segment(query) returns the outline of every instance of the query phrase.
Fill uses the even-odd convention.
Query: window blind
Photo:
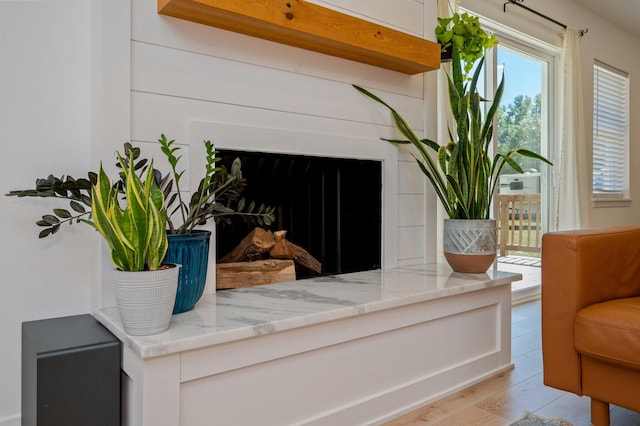
[[[629,100],[628,78],[626,74],[600,63],[596,62],[594,66],[593,155],[593,190],[594,198],[622,198],[628,193],[628,111]]]

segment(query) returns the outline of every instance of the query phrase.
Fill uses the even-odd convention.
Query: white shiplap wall
[[[156,138],[162,133],[184,145],[183,152],[188,159],[189,149],[189,122],[210,122],[257,128],[255,138],[260,138],[260,127],[306,133],[318,133],[334,138],[370,138],[372,144],[382,144],[377,138],[396,136],[388,112],[379,108],[352,88],[350,84],[355,83],[372,89],[401,112],[417,132],[422,133],[425,126],[425,92],[430,109],[428,93],[435,93],[435,86],[427,75],[412,76],[279,44],[157,14],[155,0],[132,0],[131,8],[131,138],[148,152],[157,152]],[[387,239],[395,245],[395,259],[385,259],[385,265],[413,263],[428,260],[430,251],[425,243],[426,205],[424,180],[408,153],[402,151],[397,165],[398,183],[396,199],[389,201],[398,205],[393,238]],[[333,0],[329,2],[313,2],[423,37],[424,20],[431,14],[431,7],[415,0],[373,1]],[[191,181],[195,183],[202,177],[199,169],[192,171]],[[292,139],[291,144],[302,144],[307,142]],[[209,138],[216,143],[216,134],[210,134]]]
[[[97,168],[101,160],[108,169],[113,167],[113,154],[127,140],[143,143],[148,154],[158,153],[156,141],[161,131],[187,144],[189,121],[214,122],[261,128],[289,129],[302,133],[322,133],[350,139],[370,138],[372,144],[383,144],[376,138],[394,134],[387,114],[349,87],[354,82],[373,89],[405,113],[417,131],[424,129],[425,116],[435,117],[431,97],[423,104],[424,94],[436,93],[430,74],[410,76],[157,15],[157,0],[58,0],[54,1],[0,1],[0,56],[3,65],[0,82],[0,106],[6,158],[1,173],[5,192],[30,186],[36,176],[68,174],[77,177]],[[3,337],[0,356],[0,426],[20,425],[20,324],[24,321],[86,313],[97,307],[113,305],[110,277],[111,264],[107,251],[94,231],[81,225],[70,227],[46,240],[38,240],[34,221],[53,207],[64,207],[64,203],[0,197],[0,205],[6,224],[0,248],[6,273],[0,290],[0,328]],[[395,248],[399,262],[422,261],[430,247],[424,243],[425,221],[436,217],[425,213],[426,206],[424,183],[408,154],[402,154],[398,163],[397,219]],[[432,3],[413,0],[335,0],[322,4],[419,35],[434,23],[423,24],[424,17],[434,22]],[[197,164],[197,154],[190,159]]]

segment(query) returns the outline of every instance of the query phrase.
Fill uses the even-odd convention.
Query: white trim
[[[391,144],[381,143],[377,140],[330,134],[310,133],[279,128],[271,128],[198,121],[190,121],[187,126],[188,142],[191,147],[199,147],[203,140],[212,140],[217,149],[228,149],[302,155],[378,160],[383,162],[382,259],[382,268],[396,267],[398,263],[398,149]]]
[[[0,420],[0,426],[20,426],[21,424],[21,415],[19,414],[15,414],[17,415],[6,417]]]
[[[628,207],[632,204],[632,200],[628,198],[618,198],[614,199],[610,198],[596,198],[595,195],[592,201],[592,208],[605,208],[624,207]]]
[[[486,18],[480,17],[483,27],[492,32],[500,39],[500,44],[504,49],[543,62],[542,100],[541,145],[542,154],[549,158],[555,150],[553,145],[558,131],[557,122],[554,118],[558,116],[557,112],[560,108],[560,98],[558,94],[559,87],[557,83],[561,77],[561,68],[559,64],[561,52],[561,48],[534,38],[507,26]],[[551,230],[550,212],[551,205],[554,198],[552,193],[554,189],[551,183],[551,167],[542,167],[541,180],[541,188],[543,188],[542,207],[543,231]],[[496,57],[498,56],[494,48],[490,53]]]
[[[552,57],[561,54],[561,46],[557,46],[552,44],[535,38],[527,34],[503,24],[470,11],[470,13],[478,16],[483,28],[488,31],[494,33],[501,38],[507,40],[511,45],[518,44],[522,50],[536,56],[541,57],[541,52]]]
[[[526,288],[520,290],[512,291],[512,306],[515,306],[526,303],[539,300],[541,299],[541,285],[538,285]]]

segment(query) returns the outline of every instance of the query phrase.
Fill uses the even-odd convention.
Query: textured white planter
[[[129,272],[116,269],[113,273],[113,278],[116,301],[125,332],[130,335],[140,336],[158,334],[168,329],[170,323],[177,290],[177,283],[180,265],[174,265],[170,268],[154,271]]]
[[[497,227],[495,219],[474,220],[458,219],[444,219],[444,254],[447,261],[454,271],[468,273],[484,273],[495,260],[497,243]]]

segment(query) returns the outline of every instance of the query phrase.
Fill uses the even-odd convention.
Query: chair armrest
[[[640,224],[588,230],[548,233],[543,236],[542,245],[542,340],[545,384],[581,395],[581,387],[580,356],[574,346],[574,321],[576,313],[581,309],[592,304],[613,299],[640,295]]]

